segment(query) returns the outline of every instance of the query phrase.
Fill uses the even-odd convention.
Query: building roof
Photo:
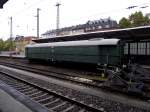
[[[144,26],[131,28],[119,29],[110,30],[100,31],[95,32],[85,33],[74,35],[58,36],[57,36],[54,38],[47,38],[43,39],[35,40],[35,42],[40,43],[52,42],[61,41],[67,41],[80,40],[84,40],[94,38],[116,38],[124,40],[130,40],[128,41],[132,40],[136,41],[148,39],[150,40],[150,25],[148,26]]]
[[[80,24],[73,26],[61,28],[57,31],[61,32],[59,33],[63,32],[72,31],[85,30],[85,32],[92,31],[96,29],[99,30],[97,29],[101,30],[100,29],[108,28],[106,29],[111,28],[117,28],[118,26],[117,21],[113,20],[109,18],[105,18],[107,19],[102,19],[90,21],[90,20],[83,24]],[[48,35],[52,35],[56,34],[57,30],[58,29],[55,29],[48,31],[41,35],[45,36]]]
[[[3,5],[9,0],[0,0],[0,8],[3,8]]]
[[[15,38],[15,41],[24,41],[22,40],[26,41],[30,41],[36,39],[37,39],[37,37],[31,36],[25,36],[27,37],[21,36],[19,36]]]

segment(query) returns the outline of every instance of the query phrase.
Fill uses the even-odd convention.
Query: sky
[[[61,3],[60,8],[60,28],[66,27],[79,24],[83,24],[87,22],[89,20],[95,20],[102,19],[110,17],[112,19],[117,21],[117,22],[123,17],[127,17],[132,13],[136,11],[141,11],[145,14],[150,12],[150,0],[10,0],[4,5],[3,9],[0,9],[0,38],[2,38],[5,40],[9,38],[10,36],[10,17],[14,18],[13,19],[13,38],[17,35],[30,36],[36,36],[37,32],[36,28],[37,24],[37,17],[36,19],[37,12],[37,8],[40,8],[39,16],[40,20],[40,35],[44,33],[49,30],[57,28],[56,27],[56,20],[57,10],[56,3]],[[128,7],[133,5],[138,7],[129,10]],[[146,8],[140,8],[143,6],[149,6]]]

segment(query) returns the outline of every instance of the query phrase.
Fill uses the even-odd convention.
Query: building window
[[[124,54],[128,54],[128,43],[126,43],[124,47]]]
[[[147,42],[147,55],[150,55],[150,42]]]
[[[137,53],[137,43],[130,43],[130,54],[132,54],[136,55]]]
[[[138,54],[141,55],[145,55],[146,53],[145,54],[146,48],[146,43],[142,42],[143,43],[138,43]]]

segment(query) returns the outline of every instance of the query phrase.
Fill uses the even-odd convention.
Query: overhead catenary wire
[[[109,17],[109,14],[114,13],[121,12],[119,11],[128,10],[126,8],[128,7],[123,7],[125,8],[120,8],[108,11],[106,11],[90,15],[87,16],[77,17],[73,19],[70,20],[77,21],[76,23],[79,21],[77,20],[84,19],[85,21],[85,17],[87,21],[90,20],[91,17],[93,21],[93,18],[100,17],[101,17],[101,15],[105,14],[106,16],[106,13]],[[18,17],[17,16],[25,14],[25,12],[26,12],[32,9],[33,11],[33,9],[31,8],[36,7],[35,9],[38,7],[35,5],[41,4],[41,2],[42,2],[46,3],[44,1],[48,2],[46,1],[48,0],[38,0],[38,1],[20,10],[12,15],[12,16],[14,19]],[[146,6],[149,6],[150,3],[141,3],[143,4],[136,5],[134,6],[138,6],[134,8],[139,8],[143,9],[145,5]],[[46,8],[42,8],[42,13],[45,13],[43,12],[47,13],[48,11],[44,9]],[[4,19],[4,21],[8,21],[8,17]],[[66,19],[62,19],[63,23],[65,20]],[[3,24],[3,22],[1,19],[0,25],[2,21]],[[31,14],[31,12],[27,13],[30,14]],[[51,0],[47,1],[49,2]],[[54,5],[53,3],[52,5]],[[39,8],[41,8],[40,6]],[[64,5],[65,7],[65,4]]]
[[[90,15],[87,17],[96,16],[94,15],[108,14],[115,12],[121,11],[129,8],[129,9],[137,8],[140,7],[138,8],[143,8],[150,7],[147,5],[150,5],[150,3],[142,3],[144,4],[135,5],[131,5],[131,6],[117,9],[112,10],[108,11],[104,12],[106,11],[98,13]],[[32,4],[27,7],[24,8],[12,15],[12,17],[15,17],[21,15],[19,14],[23,14],[28,11],[36,5],[41,4],[39,3],[43,2],[47,0],[41,0],[43,1],[40,0]],[[128,7],[132,7],[132,6],[136,6],[137,7],[130,8]],[[37,8],[38,7],[34,8],[37,9]],[[5,19],[7,19],[6,17]],[[80,17],[79,19],[81,19]],[[43,12],[43,9],[42,10]]]
[[[12,17],[16,17],[22,14],[23,14],[28,11],[32,8],[33,8],[33,6],[40,4],[42,2],[47,1],[45,0],[40,1],[42,0],[40,0],[30,5],[29,6],[22,9],[17,12],[16,11],[13,15],[12,13]],[[8,19],[8,17],[7,17],[3,19],[4,21]],[[0,21],[0,23],[1,23],[1,22]]]
[[[123,10],[125,10],[129,8],[130,9],[134,9],[132,8],[130,8],[128,7],[137,6],[135,7],[134,8],[139,8],[137,7],[141,8],[145,8],[150,7],[147,5],[150,5],[150,3],[142,3],[144,4],[134,5],[127,7],[116,9],[108,11],[104,12],[106,11],[98,13],[87,16],[76,18],[73,20],[78,20],[84,18],[86,18],[99,15],[108,14],[109,14],[122,11]],[[13,19],[14,18],[22,14],[23,14],[28,11],[36,5],[40,4],[42,2],[47,0],[41,0],[43,1],[40,0],[32,4],[27,7],[26,7],[12,15]],[[5,21],[6,19],[8,22],[8,17],[6,18],[4,18],[0,23],[4,21],[3,20]],[[44,11],[42,8],[42,13]],[[37,8],[38,7],[34,8],[37,9]]]

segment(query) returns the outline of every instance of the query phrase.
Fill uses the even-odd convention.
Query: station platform
[[[0,54],[0,57],[6,57],[19,58],[25,58],[25,55],[10,55],[4,54]]]
[[[1,81],[0,82],[0,112],[51,112],[51,111],[37,103],[31,100],[31,99],[24,95],[12,88]]]
[[[0,103],[0,112],[33,112],[31,110],[19,102],[17,101],[7,93],[1,89],[0,90],[0,100],[1,98]]]

